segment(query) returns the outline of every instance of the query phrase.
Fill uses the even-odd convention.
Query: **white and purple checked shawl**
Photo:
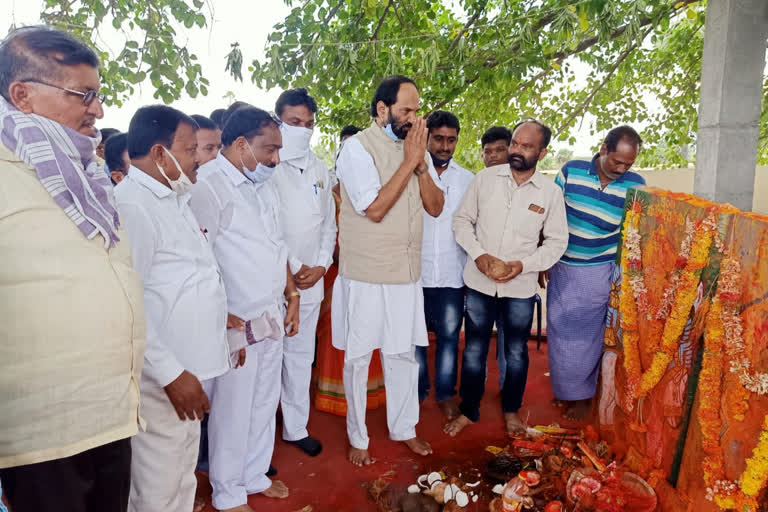
[[[24,162],[35,169],[38,179],[54,200],[87,238],[91,239],[101,233],[105,240],[105,248],[113,247],[119,239],[116,233],[119,226],[119,220],[113,197],[112,187],[109,177],[99,169],[95,157],[95,149],[101,137],[88,137],[70,128],[36,114],[24,114],[0,96],[0,141]]]

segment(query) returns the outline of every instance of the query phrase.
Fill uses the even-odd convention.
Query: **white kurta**
[[[229,352],[225,334],[226,324],[226,299],[222,280],[210,246],[189,206],[189,195],[180,196],[139,169],[132,168],[130,174],[116,190],[115,194],[123,225],[130,237],[134,265],[143,280],[147,320],[147,349],[145,355],[145,371],[140,381],[141,399],[140,409],[147,428],[131,439],[133,451],[129,508],[130,512],[188,512],[194,503],[196,480],[194,473],[199,445],[200,426],[198,421],[181,421],[163,388],[186,370],[197,376],[204,385],[229,370]]]
[[[453,215],[459,206],[469,185],[473,181],[475,175],[451,160],[448,166],[439,177],[439,184],[445,192],[445,200],[443,209],[439,217],[433,217],[425,212],[422,251],[422,287],[462,288],[464,284],[462,276],[467,257],[466,253],[456,242],[452,226]]]
[[[283,296],[286,280],[287,248],[282,237],[278,219],[279,197],[271,181],[255,184],[248,179],[220,153],[217,158],[200,168],[197,183],[193,189],[191,205],[212,243],[226,285],[229,312],[245,320],[257,319],[265,312],[282,324],[284,316]],[[216,379],[213,384],[211,410],[208,429],[210,478],[213,489],[213,506],[218,509],[227,509],[246,504],[247,495],[264,491],[272,484],[266,476],[274,446],[275,416],[279,400],[282,351],[282,337],[248,346],[245,365]]]
[[[302,264],[311,267],[321,266],[328,269],[332,263],[336,237],[335,204],[331,189],[329,172],[325,164],[310,151],[307,166],[303,171],[297,167],[290,161],[285,161],[277,166],[271,181],[275,185],[280,201],[279,217],[281,230],[286,244],[292,273],[298,272]],[[319,280],[311,289],[301,291],[301,304],[321,303],[324,295],[323,281]]]
[[[180,196],[139,169],[131,168],[131,178],[126,177],[114,191],[121,220],[130,238],[133,264],[143,281],[147,328],[147,343],[143,375],[150,378],[162,387],[173,381],[186,369],[201,380],[209,379],[225,373],[229,368],[229,352],[225,334],[227,309],[224,285],[212,249],[189,205],[190,195]]]
[[[280,200],[280,224],[287,247],[292,274],[298,272],[302,265],[328,268],[332,262],[336,236],[335,206],[327,167],[310,150],[303,170],[296,166],[293,161],[284,161],[277,167],[271,180],[277,190]],[[308,437],[307,425],[310,409],[310,391],[311,375],[315,352],[316,331],[320,305],[324,296],[324,282],[322,278],[312,287],[301,291],[299,332],[293,337],[284,339],[283,351],[282,380],[280,401],[283,418],[283,440],[297,441]]]
[[[333,346],[345,351],[344,386],[348,406],[347,419],[347,433],[351,446],[360,449],[367,449],[369,440],[365,419],[368,369],[372,352],[380,348],[387,395],[387,420],[391,440],[404,441],[416,437],[415,427],[419,419],[418,388],[418,364],[415,359],[414,346],[428,346],[428,341],[424,313],[423,294],[420,281],[403,284],[376,284],[347,279],[341,269],[334,285],[331,313],[332,317]],[[357,139],[346,140],[337,163],[337,174],[358,214],[365,215],[365,211],[377,197],[382,185],[373,159]],[[429,171],[434,181],[439,184],[439,180],[430,162]]]
[[[346,359],[361,357],[379,348],[383,354],[397,354],[410,352],[414,345],[427,347],[428,341],[423,306],[423,293],[420,281],[403,284],[376,284],[347,279],[341,269],[334,285],[332,305],[332,318],[333,344],[336,348],[346,351]],[[373,159],[358,140],[353,138],[346,141],[337,162],[337,174],[358,214],[365,215],[365,211],[377,197],[382,185]],[[440,181],[430,161],[429,172],[436,184],[440,187]]]

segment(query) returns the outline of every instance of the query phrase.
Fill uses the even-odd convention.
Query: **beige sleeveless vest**
[[[372,283],[389,284],[399,284],[415,282],[420,279],[423,220],[424,211],[417,177],[413,174],[407,187],[395,204],[379,223],[358,214],[354,209],[345,188],[341,185],[342,198],[339,221],[340,273],[348,279]],[[382,186],[389,182],[404,160],[404,147],[402,141],[392,141],[374,121],[372,126],[355,135],[374,160]]]

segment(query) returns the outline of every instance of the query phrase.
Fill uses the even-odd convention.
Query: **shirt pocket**
[[[524,211],[520,217],[520,222],[518,230],[520,237],[528,241],[535,241],[537,245],[541,235],[546,212],[539,213],[530,209],[530,204],[537,205],[539,204],[535,202],[529,202]]]

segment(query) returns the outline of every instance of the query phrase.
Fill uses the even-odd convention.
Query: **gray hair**
[[[67,33],[47,26],[38,25],[16,29],[9,33],[0,43],[0,95],[10,102],[9,89],[12,82],[27,79],[45,80],[56,79],[60,68],[82,64],[97,68],[99,67],[99,58],[91,48]]]

